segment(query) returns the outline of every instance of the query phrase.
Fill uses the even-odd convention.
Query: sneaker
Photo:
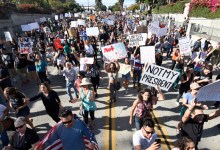
[[[179,102],[175,102],[178,107],[180,105]]]

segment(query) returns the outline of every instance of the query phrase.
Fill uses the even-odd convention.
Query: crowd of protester
[[[41,150],[60,138],[64,150],[69,150],[73,148],[78,150],[85,149],[86,145],[81,139],[85,137],[90,140],[88,147],[95,149],[96,140],[92,131],[95,126],[96,97],[99,97],[98,89],[101,81],[105,75],[101,70],[105,70],[108,77],[108,86],[106,87],[110,92],[110,98],[109,103],[118,102],[117,92],[120,88],[119,79],[120,62],[131,66],[130,72],[122,75],[124,91],[126,96],[129,92],[129,83],[132,79],[133,87],[139,93],[131,106],[129,124],[135,123],[136,131],[133,136],[133,146],[134,150],[149,149],[155,150],[160,148],[161,144],[154,129],[154,123],[151,113],[158,100],[164,100],[165,98],[163,93],[159,87],[153,88],[154,87],[145,88],[140,82],[141,76],[147,64],[142,64],[140,56],[140,46],[131,47],[126,36],[138,33],[137,28],[143,24],[141,22],[145,17],[138,17],[132,20],[135,22],[130,26],[126,15],[117,14],[107,14],[103,13],[96,16],[96,19],[86,19],[86,26],[80,25],[76,28],[71,27],[71,21],[78,19],[73,17],[57,20],[51,19],[40,24],[39,29],[23,33],[17,33],[13,39],[13,41],[7,42],[2,38],[0,40],[0,48],[1,52],[0,63],[0,89],[4,97],[1,97],[2,104],[0,106],[0,130],[2,145],[7,149],[17,149],[24,150],[36,147]],[[186,24],[182,27],[175,26],[165,36],[157,37],[154,33],[146,41],[145,46],[155,46],[155,55],[156,65],[161,66],[165,60],[171,62],[171,66],[164,66],[180,73],[170,90],[178,91],[176,102],[178,106],[182,100],[180,112],[181,119],[177,127],[180,137],[177,141],[175,149],[183,150],[198,149],[198,145],[202,135],[203,123],[220,116],[220,109],[208,115],[204,114],[203,110],[209,108],[196,100],[196,95],[200,88],[215,81],[212,77],[213,71],[219,69],[220,47],[213,47],[210,41],[206,40],[202,48],[201,39],[199,39],[193,44],[191,54],[187,56],[179,52],[178,39],[186,36]],[[40,142],[32,119],[30,119],[30,109],[27,104],[38,99],[41,99],[48,115],[57,123],[46,143]],[[51,88],[52,82],[49,77],[48,66],[53,67],[58,70],[58,76],[64,76],[66,81],[66,91],[70,103],[75,103],[81,101],[80,113],[83,117],[83,122],[69,110],[63,108],[61,101],[57,92]],[[122,60],[114,60],[106,61],[101,50],[101,47],[120,42],[124,43],[127,53],[127,57]],[[27,85],[33,82],[39,86],[39,92],[31,97],[27,97],[18,88],[18,81],[21,81],[21,85]],[[33,43],[32,53],[20,53],[20,48],[19,41],[25,40],[30,38]],[[98,37],[90,36],[86,36],[86,27],[94,27],[99,27],[100,33]],[[101,21],[109,15],[115,15],[114,25],[109,25]],[[80,58],[94,58],[93,64],[81,63]],[[7,134],[9,130],[15,131],[10,140]],[[17,119],[10,116],[9,110],[14,111]],[[59,39],[65,39],[59,44],[54,42]],[[215,102],[214,106],[219,109],[219,102]],[[147,20],[149,24],[154,18],[152,18]],[[48,31],[43,30],[45,27],[51,29]],[[216,80],[220,79],[218,74]],[[159,24],[162,28],[163,23]]]

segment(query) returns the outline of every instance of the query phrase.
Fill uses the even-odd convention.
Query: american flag
[[[43,150],[63,150],[62,145],[62,141],[59,139],[55,141],[50,145],[46,148]],[[48,139],[56,128],[61,122],[57,123],[54,127],[52,127],[43,139],[36,147],[36,149],[40,149],[40,146],[41,148],[43,144],[44,146],[44,144]],[[92,142],[95,146],[94,149],[89,148],[90,141],[89,138],[88,138],[84,136],[83,135],[83,139],[85,144],[86,149],[84,150],[99,150],[98,143],[96,141],[92,141]],[[78,116],[74,114],[74,119],[77,119],[81,121],[78,117]]]

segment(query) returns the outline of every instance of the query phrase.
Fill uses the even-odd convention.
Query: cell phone
[[[157,139],[154,141],[158,144],[160,144],[161,143],[161,139]]]

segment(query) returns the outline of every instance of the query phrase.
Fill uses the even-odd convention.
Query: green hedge
[[[216,12],[211,12],[210,8],[201,6],[197,6],[193,8],[190,12],[190,17],[201,17],[209,19],[220,18],[220,8],[217,9]]]
[[[167,5],[161,6],[157,6],[153,9],[153,13],[157,14],[172,13],[183,13],[185,6],[186,1],[179,1],[181,2],[172,3]]]

